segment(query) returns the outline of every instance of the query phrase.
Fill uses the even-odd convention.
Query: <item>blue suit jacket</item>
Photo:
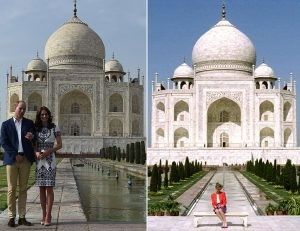
[[[18,153],[18,148],[19,144],[17,132],[13,118],[12,118],[3,122],[1,128],[1,132],[0,143],[4,150],[4,158],[3,163],[6,165],[12,165],[16,160],[16,156]],[[25,118],[23,118],[22,121],[21,133],[21,137],[24,154],[26,157],[30,162],[34,162],[35,160],[35,156],[33,146],[31,141],[25,138],[25,136],[27,132],[32,132],[30,133],[35,134],[35,127],[33,121]]]

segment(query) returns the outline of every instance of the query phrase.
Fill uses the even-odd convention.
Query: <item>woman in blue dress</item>
[[[62,148],[62,144],[61,133],[58,127],[52,122],[52,118],[50,110],[47,107],[43,106],[37,111],[35,124],[36,128],[36,144],[35,148],[36,160],[36,184],[40,189],[40,201],[42,209],[42,219],[41,224],[47,226],[51,225],[51,213],[54,199],[54,195],[53,188],[55,185],[56,167],[55,152]]]

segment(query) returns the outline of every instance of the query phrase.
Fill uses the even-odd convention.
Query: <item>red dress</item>
[[[226,207],[227,201],[225,191],[224,193],[223,191],[219,193],[219,198],[220,202],[218,204],[217,201],[217,193],[215,193],[215,192],[211,194],[211,202],[214,209],[214,213],[215,211],[215,209],[220,208],[221,208],[224,213],[226,213]]]

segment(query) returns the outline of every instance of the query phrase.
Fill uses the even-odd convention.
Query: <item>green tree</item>
[[[291,189],[292,193],[295,193],[296,192],[298,187],[297,184],[296,168],[294,164],[293,164],[291,168],[291,176],[290,181]]]
[[[176,183],[176,176],[177,172],[176,165],[175,161],[173,161],[171,166],[170,177],[170,184],[174,183],[175,181]]]
[[[121,149],[119,146],[117,149],[117,159],[120,163],[121,159]]]
[[[130,150],[130,144],[127,144],[126,147],[126,162],[129,162]]]
[[[138,141],[139,142],[135,142],[135,162],[136,164],[140,164],[141,162],[141,153],[140,142]]]
[[[161,190],[162,178],[161,173],[162,175],[162,171],[161,158],[160,160],[158,170],[158,177],[157,186],[157,190],[160,191]]]
[[[185,168],[185,177],[188,178],[190,177],[190,166],[189,159],[190,158],[186,157],[184,168]]]
[[[282,179],[284,188],[288,191],[291,190],[292,185],[291,187],[291,185],[293,172],[291,161],[292,160],[288,159],[285,165],[282,170]]]
[[[168,164],[168,160],[166,160],[164,171],[164,187],[167,188],[168,188],[168,182],[169,184],[168,180],[169,182],[168,177],[168,173],[169,169]]]
[[[145,142],[143,141],[141,141],[141,148],[140,146],[141,150],[141,163],[143,166],[146,162],[146,155]]]
[[[153,167],[150,181],[150,191],[153,192],[157,192],[158,188],[157,189],[158,175],[158,169],[156,163]]]
[[[130,163],[134,163],[135,157],[134,153],[135,155],[134,143],[131,143],[130,146],[129,159]]]

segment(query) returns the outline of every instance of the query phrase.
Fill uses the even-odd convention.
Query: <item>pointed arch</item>
[[[123,98],[120,94],[116,93],[112,94],[109,98],[109,112],[123,112]]]
[[[262,102],[259,107],[260,115],[260,121],[273,121],[274,119],[274,104],[268,100],[266,100]]]
[[[286,128],[284,131],[284,147],[291,147],[293,146],[292,135],[292,130],[290,128]]]
[[[189,119],[189,107],[188,103],[182,100],[181,100],[175,104],[174,109],[174,121],[185,121]]]
[[[228,138],[228,142],[226,143],[227,147],[241,147],[242,145],[241,113],[241,109],[238,103],[226,97],[223,97],[210,104],[208,108],[207,115],[207,147],[219,147],[223,145],[221,138],[223,132],[227,130]],[[229,136],[230,138],[230,144],[229,141]]]
[[[34,92],[30,94],[28,98],[28,111],[37,111],[38,108],[42,106],[42,96],[39,94],[35,92]]]
[[[165,107],[164,103],[160,102],[156,105],[156,114],[157,122],[164,122],[165,120]]]
[[[123,135],[123,122],[122,124],[121,120],[117,119],[112,119],[109,123],[109,136],[115,136],[122,137]]]
[[[178,128],[177,128],[174,133],[174,146],[175,148],[184,147],[188,147],[189,145],[188,146],[189,138],[189,133],[187,129],[182,127]]]
[[[283,112],[283,120],[286,121],[292,121],[292,105],[291,103],[287,101],[287,102],[284,103]]]
[[[10,112],[14,112],[15,110],[15,105],[17,102],[18,100],[19,102],[19,96],[15,93],[11,95],[10,98]]]
[[[136,119],[132,121],[132,135],[135,136],[140,136],[140,124],[138,120]]]
[[[132,100],[132,111],[133,113],[140,114],[140,108],[139,99],[137,95],[133,95]]]
[[[92,122],[93,118],[91,105],[91,101],[88,95],[81,91],[76,89],[67,93],[60,98],[59,103],[59,126],[63,135],[69,135],[73,136],[75,131],[77,135],[84,136],[91,135],[92,131]],[[79,126],[78,130],[75,124]]]
[[[264,127],[266,128],[261,129],[260,134],[260,146],[265,148],[270,147],[274,147],[274,131],[273,129],[269,127]]]

